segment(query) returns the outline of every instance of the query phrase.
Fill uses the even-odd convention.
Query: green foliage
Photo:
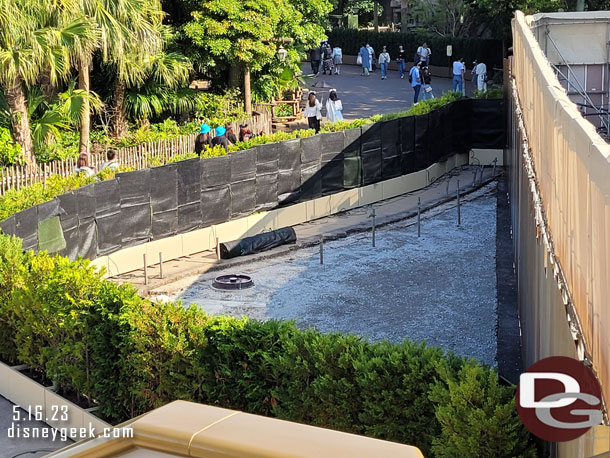
[[[490,89],[486,91],[483,91],[475,90],[473,96],[474,99],[502,99],[504,96],[503,89],[501,88],[493,88],[495,89]]]
[[[0,165],[12,165],[16,164],[21,165],[25,162],[22,154],[21,147],[13,141],[8,129],[0,127]]]
[[[500,386],[494,370],[419,343],[371,343],[357,336],[297,329],[293,322],[261,322],[206,314],[197,307],[171,303],[157,304],[140,298],[132,286],[103,281],[86,260],[71,261],[43,253],[21,253],[18,239],[0,235],[0,354],[14,358],[46,374],[64,390],[73,389],[98,402],[101,415],[113,422],[123,421],[178,398],[416,445],[428,456],[534,457],[529,435],[519,420],[514,405],[514,388]]]
[[[430,399],[438,405],[435,414],[441,425],[441,434],[434,439],[433,452],[436,457],[445,458],[460,456],[475,456],[483,458],[503,458],[516,457],[533,458],[537,457],[535,446],[516,413],[514,389],[501,386],[495,372],[489,371],[469,360],[456,372],[441,366],[439,372],[441,381],[431,390]]]
[[[351,55],[356,55],[363,44],[368,43],[379,53],[383,46],[386,46],[392,59],[397,58],[399,45],[403,45],[407,57],[407,61],[411,61],[417,49],[423,42],[427,42],[432,52],[430,63],[434,65],[447,67],[452,59],[463,57],[467,65],[476,60],[486,63],[487,68],[502,67],[503,52],[501,40],[497,40],[474,38],[463,38],[445,37],[427,32],[415,33],[376,32],[372,31],[337,28],[328,33],[330,45],[342,47],[344,54]],[[450,44],[453,48],[453,58],[446,57],[446,46]]]

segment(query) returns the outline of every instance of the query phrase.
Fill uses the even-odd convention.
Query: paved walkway
[[[400,79],[398,71],[388,71],[388,79],[381,80],[379,68],[368,77],[361,76],[361,67],[352,65],[343,65],[341,69],[341,75],[325,75],[319,74],[317,78],[308,82],[307,86],[321,95],[325,104],[329,88],[336,89],[344,107],[344,117],[349,120],[357,118],[368,117],[373,115],[397,112],[407,110],[412,106],[414,93],[406,75],[404,79]],[[435,97],[451,90],[452,82],[449,78],[433,77],[431,84],[434,90]],[[306,63],[302,67],[304,74],[307,75],[311,73],[310,63]],[[472,95],[474,88],[471,82],[466,82],[468,96]],[[323,88],[311,87],[314,82],[318,85],[325,81],[330,87]]]

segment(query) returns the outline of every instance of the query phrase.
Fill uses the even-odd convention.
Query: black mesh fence
[[[465,99],[426,114],[366,125],[359,128],[259,146],[222,157],[188,160],[150,169],[118,174],[114,179],[95,183],[18,213],[0,223],[1,232],[22,237],[24,249],[52,249],[73,259],[79,256],[90,258],[108,254],[124,248],[242,217],[258,211],[307,200],[411,173],[425,168],[453,154],[466,153],[472,148],[503,148],[506,139],[504,104],[502,100],[477,100]]]

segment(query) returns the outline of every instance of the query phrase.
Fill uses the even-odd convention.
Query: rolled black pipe
[[[296,242],[296,233],[292,227],[286,227],[277,230],[242,239],[229,242],[220,243],[220,251],[221,259],[226,259],[253,254],[269,250],[282,245]]]

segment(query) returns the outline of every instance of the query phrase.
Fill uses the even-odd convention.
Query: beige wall
[[[561,355],[590,359],[601,383],[606,402],[610,401],[610,269],[607,262],[610,257],[610,148],[599,136],[592,125],[584,119],[562,89],[530,29],[533,19],[517,11],[513,26],[513,77],[526,137],[518,135],[519,126],[514,124],[511,133],[513,146],[512,171],[513,218],[516,229],[516,251],[525,362],[526,366],[546,356]],[[558,455],[567,457],[588,456],[608,450],[608,437],[593,441],[596,434],[593,430],[582,439],[558,446]],[[519,124],[520,111],[512,121]]]

